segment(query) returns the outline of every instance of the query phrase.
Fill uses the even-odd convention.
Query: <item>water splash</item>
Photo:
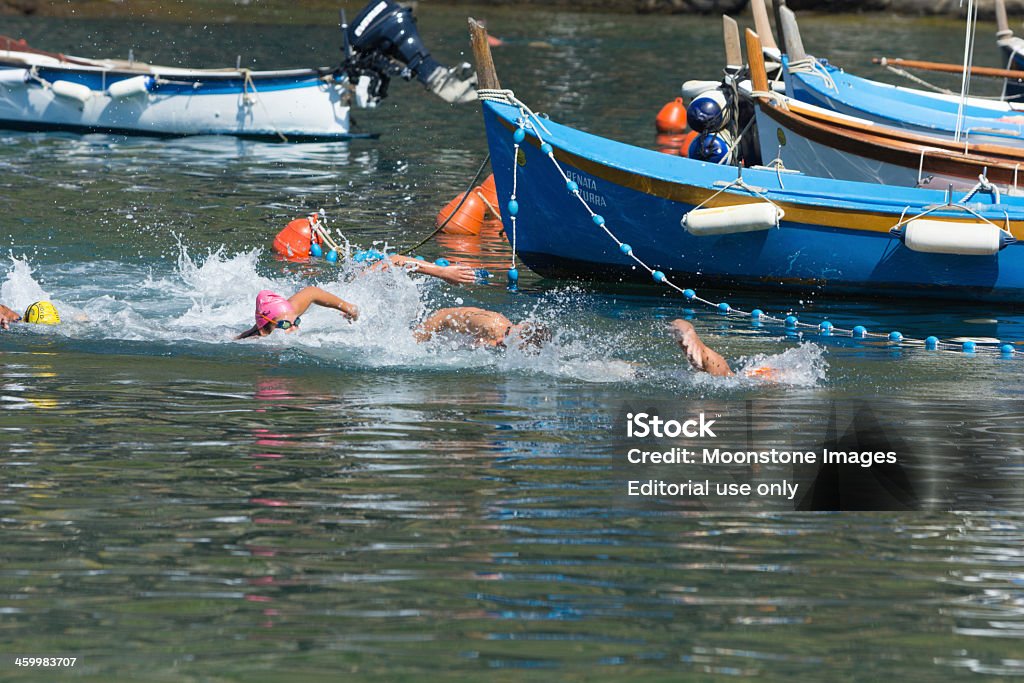
[[[49,300],[50,296],[42,287],[34,276],[33,270],[28,260],[11,256],[11,266],[0,288],[0,302],[17,311],[23,311],[34,302],[42,300]]]
[[[515,311],[504,310],[515,322],[530,321],[545,324],[555,332],[552,341],[536,352],[514,348],[501,352],[473,347],[463,339],[442,338],[423,344],[415,342],[411,331],[429,312],[446,306],[479,305],[472,289],[453,289],[431,278],[410,274],[399,268],[366,270],[358,264],[285,266],[269,276],[261,266],[262,250],[228,253],[223,247],[195,257],[180,240],[174,267],[163,269],[112,262],[85,262],[56,267],[52,297],[39,283],[28,260],[14,258],[0,296],[22,309],[37,299],[51,299],[60,310],[64,323],[50,330],[71,338],[155,343],[163,354],[169,345],[190,349],[224,346],[223,353],[272,355],[277,362],[335,367],[405,368],[428,371],[470,369],[478,372],[539,374],[588,382],[621,382],[635,379],[636,365],[613,357],[634,345],[625,333],[590,334],[586,321],[571,327],[585,308],[578,291],[560,290],[536,297],[517,297],[512,301]],[[303,327],[295,334],[276,333],[265,338],[234,342],[232,338],[252,325],[255,295],[263,288],[289,295],[307,285],[317,285],[357,305],[360,312],[358,321],[351,323],[335,311],[314,306],[303,314]]]

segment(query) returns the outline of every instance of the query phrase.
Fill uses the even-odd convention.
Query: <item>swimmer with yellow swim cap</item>
[[[715,376],[730,376],[734,374],[725,359],[715,351],[711,349],[702,341],[691,323],[680,318],[669,323],[671,333],[685,353],[693,368]],[[775,380],[775,371],[768,367],[758,367],[745,371],[747,377],[769,381]]]
[[[36,324],[53,325],[59,324],[61,321],[59,314],[53,304],[47,301],[39,301],[32,304],[27,308],[23,318],[24,322]]]
[[[0,329],[8,330],[10,323],[23,322],[48,325],[55,325],[61,322],[59,314],[53,304],[47,301],[41,301],[30,304],[23,317],[6,306],[0,305]]]

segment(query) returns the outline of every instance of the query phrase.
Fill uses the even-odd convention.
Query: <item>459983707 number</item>
[[[21,667],[72,667],[76,665],[77,657],[15,657],[15,665]]]

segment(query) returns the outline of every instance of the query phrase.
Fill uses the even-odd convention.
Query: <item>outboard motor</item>
[[[429,90],[451,103],[476,100],[476,77],[468,63],[448,69],[432,58],[419,37],[411,10],[390,0],[372,0],[345,29],[346,59],[342,68],[356,88],[357,96],[368,106],[373,106],[386,95],[391,76],[398,75],[409,81],[414,75]]]

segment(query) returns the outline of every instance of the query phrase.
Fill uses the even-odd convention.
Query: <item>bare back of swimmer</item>
[[[506,317],[496,312],[474,307],[444,308],[430,315],[413,332],[414,338],[419,342],[429,341],[436,334],[447,332],[465,335],[472,338],[476,346],[503,348],[514,344],[524,347],[537,348],[550,339],[550,333],[545,326],[530,322],[514,324]]]

